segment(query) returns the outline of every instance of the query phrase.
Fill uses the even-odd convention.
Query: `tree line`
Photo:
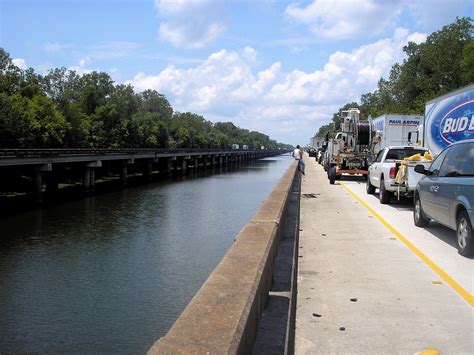
[[[374,92],[366,93],[361,96],[360,103],[352,102],[343,105],[333,116],[331,124],[321,126],[316,135],[322,137],[339,129],[341,118],[341,111],[351,107],[359,108],[361,112],[361,118],[366,119],[370,114],[373,118],[386,113],[413,114],[423,114],[426,102],[437,97],[465,86],[474,83],[474,60],[473,19],[466,17],[457,19],[452,23],[429,35],[424,43],[417,44],[410,41],[403,49],[407,57],[401,64],[397,63],[393,65],[387,79],[381,78]]]
[[[202,116],[189,112],[175,112],[166,97],[154,90],[146,90],[137,94],[131,85],[116,84],[106,72],[93,72],[81,75],[65,68],[52,69],[45,75],[36,74],[33,68],[23,70],[15,65],[7,52],[0,47],[0,148],[192,148],[230,148],[233,144],[248,145],[250,149],[260,149],[262,146],[269,149],[288,149],[292,146],[280,143],[261,133],[240,128],[229,122],[212,123]]]

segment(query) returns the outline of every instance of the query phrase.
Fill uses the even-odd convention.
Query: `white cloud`
[[[293,3],[286,7],[285,13],[289,18],[309,26],[310,31],[316,36],[321,38],[336,39],[356,38],[362,35],[375,34],[380,33],[388,27],[399,14],[401,10],[399,4],[395,1],[390,1],[380,2],[376,0],[347,0],[343,1],[327,0],[315,0],[310,4],[303,7],[298,4]]]
[[[209,0],[155,0],[155,8],[161,13],[166,15],[180,13],[184,12],[191,7],[192,8],[198,7],[209,3]]]
[[[213,41],[225,30],[224,26],[218,23],[212,23],[202,26],[200,22],[187,21],[185,22],[175,22],[162,24],[159,28],[159,35],[161,39],[169,42],[177,47],[190,48],[201,48]]]
[[[176,47],[191,48],[201,48],[214,41],[226,28],[222,21],[222,16],[220,16],[220,4],[215,0],[155,0],[155,6],[159,16],[160,22],[158,34],[161,40],[169,42]]]
[[[13,60],[12,58],[12,63],[17,67],[24,70],[25,69],[27,68],[26,61],[24,59],[20,58],[14,58]]]
[[[380,77],[386,77],[395,62],[400,62],[404,59],[403,47],[410,40],[423,40],[425,35],[400,28],[395,30],[393,36],[360,47],[348,52],[339,51],[332,54],[322,69],[309,72],[297,70],[284,72],[281,62],[276,62],[265,68],[259,70],[255,63],[258,53],[251,47],[238,51],[221,50],[212,54],[200,64],[187,69],[169,66],[157,75],[147,75],[139,72],[130,82],[138,92],[147,89],[155,89],[166,96],[177,111],[189,111],[201,114],[209,119],[230,120],[243,127],[253,130],[258,130],[278,139],[295,144],[306,144],[299,137],[308,137],[314,134],[318,127],[345,103],[359,100],[361,94],[374,90]]]
[[[90,73],[94,70],[87,67],[91,62],[91,61],[90,57],[84,57],[79,60],[79,65],[73,66],[68,67],[67,69],[71,71],[75,71],[76,73],[81,75]]]

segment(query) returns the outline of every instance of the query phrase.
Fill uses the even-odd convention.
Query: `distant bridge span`
[[[0,170],[3,177],[12,174],[30,175],[34,180],[34,192],[37,201],[41,201],[44,181],[46,184],[46,190],[53,192],[58,189],[58,184],[65,171],[73,171],[77,181],[82,181],[85,192],[93,191],[96,179],[96,172],[103,176],[113,173],[120,176],[122,186],[126,186],[129,172],[129,167],[133,167],[135,173],[139,170],[145,179],[151,180],[154,171],[164,175],[170,175],[179,171],[184,174],[190,169],[204,169],[244,163],[272,156],[280,155],[289,152],[285,150],[253,150],[183,149],[147,149],[125,148],[123,149],[0,149]]]

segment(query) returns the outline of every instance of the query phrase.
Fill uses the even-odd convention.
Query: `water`
[[[259,161],[237,171],[197,178],[155,183],[20,214],[12,217],[0,218],[0,352],[144,353],[158,337],[163,336],[231,246],[234,236],[250,219],[292,161],[287,155]]]

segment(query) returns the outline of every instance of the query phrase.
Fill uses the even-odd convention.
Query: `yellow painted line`
[[[443,279],[446,283],[450,285],[453,290],[457,293],[470,305],[474,307],[474,296],[467,291],[447,274],[424,254],[409,241],[399,232],[366,203],[353,192],[343,183],[339,181],[338,183],[354,198],[359,202],[367,209],[389,230],[411,250],[425,263]]]

